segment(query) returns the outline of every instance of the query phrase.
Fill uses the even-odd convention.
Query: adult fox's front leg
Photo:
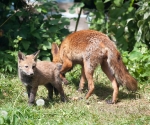
[[[64,76],[65,73],[71,69],[73,65],[72,66],[72,61],[70,61],[65,55],[63,58],[63,63],[62,67],[60,71],[60,77],[66,85],[67,83],[68,85],[68,82]]]

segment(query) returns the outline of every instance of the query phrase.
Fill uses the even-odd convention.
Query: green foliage
[[[148,0],[143,0],[141,1],[140,1],[137,3],[139,6],[138,10],[136,12],[136,17],[138,21],[137,23],[138,29],[138,33],[136,30],[137,41],[141,41],[145,43],[150,47],[150,10],[149,5],[150,7],[150,1]]]
[[[150,69],[149,71],[150,67],[149,69],[150,65],[150,52],[145,44],[143,44],[139,42],[138,41],[134,47],[133,51],[129,53],[126,51],[125,50],[122,54],[124,63],[128,66],[127,67],[129,70],[134,76],[138,81],[142,83],[147,81],[150,80]]]
[[[51,47],[51,43],[54,42],[60,43],[60,42],[63,38],[65,36],[69,33],[69,31],[66,27],[70,24],[69,19],[66,18],[61,16],[60,12],[64,10],[60,10],[56,3],[57,2],[43,0],[43,2],[39,1],[40,4],[35,4],[29,5],[25,4],[19,8],[18,7],[16,8],[17,1],[13,0],[8,2],[11,2],[9,3],[0,2],[0,42],[0,56],[5,58],[0,59],[0,63],[5,65],[0,65],[0,71],[10,71],[8,72],[16,71],[16,58],[18,50],[21,50],[22,52],[30,54],[38,50],[41,50],[39,59],[44,60],[51,60],[51,56],[50,51]],[[12,2],[14,2],[14,5],[12,5]]]
[[[84,7],[84,3],[82,1],[81,3],[77,3],[72,6],[69,8],[69,12],[73,14],[74,12],[75,14],[75,9]]]
[[[124,50],[132,51],[133,47],[134,47],[135,43],[141,41],[146,44],[150,47],[149,41],[150,39],[149,35],[148,35],[150,31],[149,26],[149,21],[150,15],[149,17],[150,10],[149,8],[150,2],[146,0],[140,1],[137,3],[137,1],[131,0],[133,1],[114,0],[113,2],[109,0],[105,0],[103,3],[103,0],[96,0],[95,4],[97,8],[98,11],[91,12],[90,15],[93,18],[91,22],[90,21],[91,27],[89,28],[93,29],[97,29],[95,30],[101,31],[105,33],[114,41],[116,41],[118,47]]]

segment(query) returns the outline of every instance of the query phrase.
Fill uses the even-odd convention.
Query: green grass
[[[66,94],[69,99],[69,101],[65,103],[62,103],[59,98],[54,96],[54,101],[46,102],[45,106],[28,106],[27,101],[27,95],[24,87],[16,75],[0,74],[0,124],[5,125],[150,125],[150,85],[146,83],[143,85],[145,86],[139,85],[140,89],[134,94],[129,92],[122,88],[120,89],[119,94],[119,103],[112,105],[106,104],[105,100],[111,97],[113,91],[110,83],[103,73],[97,69],[94,76],[95,82],[95,91],[93,95],[87,100],[84,99],[84,97],[87,91],[87,83],[85,86],[85,91],[81,94],[76,91],[78,87],[80,71],[77,67],[75,70],[67,74],[67,79],[69,79],[70,83],[67,87],[63,85],[64,90]],[[47,91],[44,87],[40,86],[37,94],[36,99],[45,98],[47,97]],[[79,100],[73,100],[74,97],[83,97],[83,99]],[[1,113],[5,110],[8,114],[5,116]]]

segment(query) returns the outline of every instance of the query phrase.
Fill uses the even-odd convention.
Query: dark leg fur
[[[49,83],[44,86],[47,88],[48,92],[48,97],[51,101],[53,98],[53,90],[54,92],[57,97],[59,93],[57,89],[52,85],[50,84],[52,83]]]
[[[35,103],[35,99],[38,88],[39,87],[36,87],[32,88],[34,87],[30,88],[29,99],[28,103],[30,104],[28,105],[33,105]]]
[[[54,87],[54,92],[57,97],[59,93],[57,89]]]
[[[48,97],[51,101],[53,98],[53,91],[54,87],[49,83],[44,86],[47,88],[48,92]]]
[[[30,98],[30,94],[32,87],[30,86],[26,86],[26,90],[28,95],[28,98]]]
[[[64,91],[61,84],[57,83],[55,83],[54,86],[55,89],[53,90],[57,89],[56,90],[60,93],[61,101],[65,102],[66,101],[65,98],[66,100],[65,96]]]

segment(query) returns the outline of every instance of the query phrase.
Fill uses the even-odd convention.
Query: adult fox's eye
[[[32,69],[36,68],[34,67],[36,66],[32,66]]]

